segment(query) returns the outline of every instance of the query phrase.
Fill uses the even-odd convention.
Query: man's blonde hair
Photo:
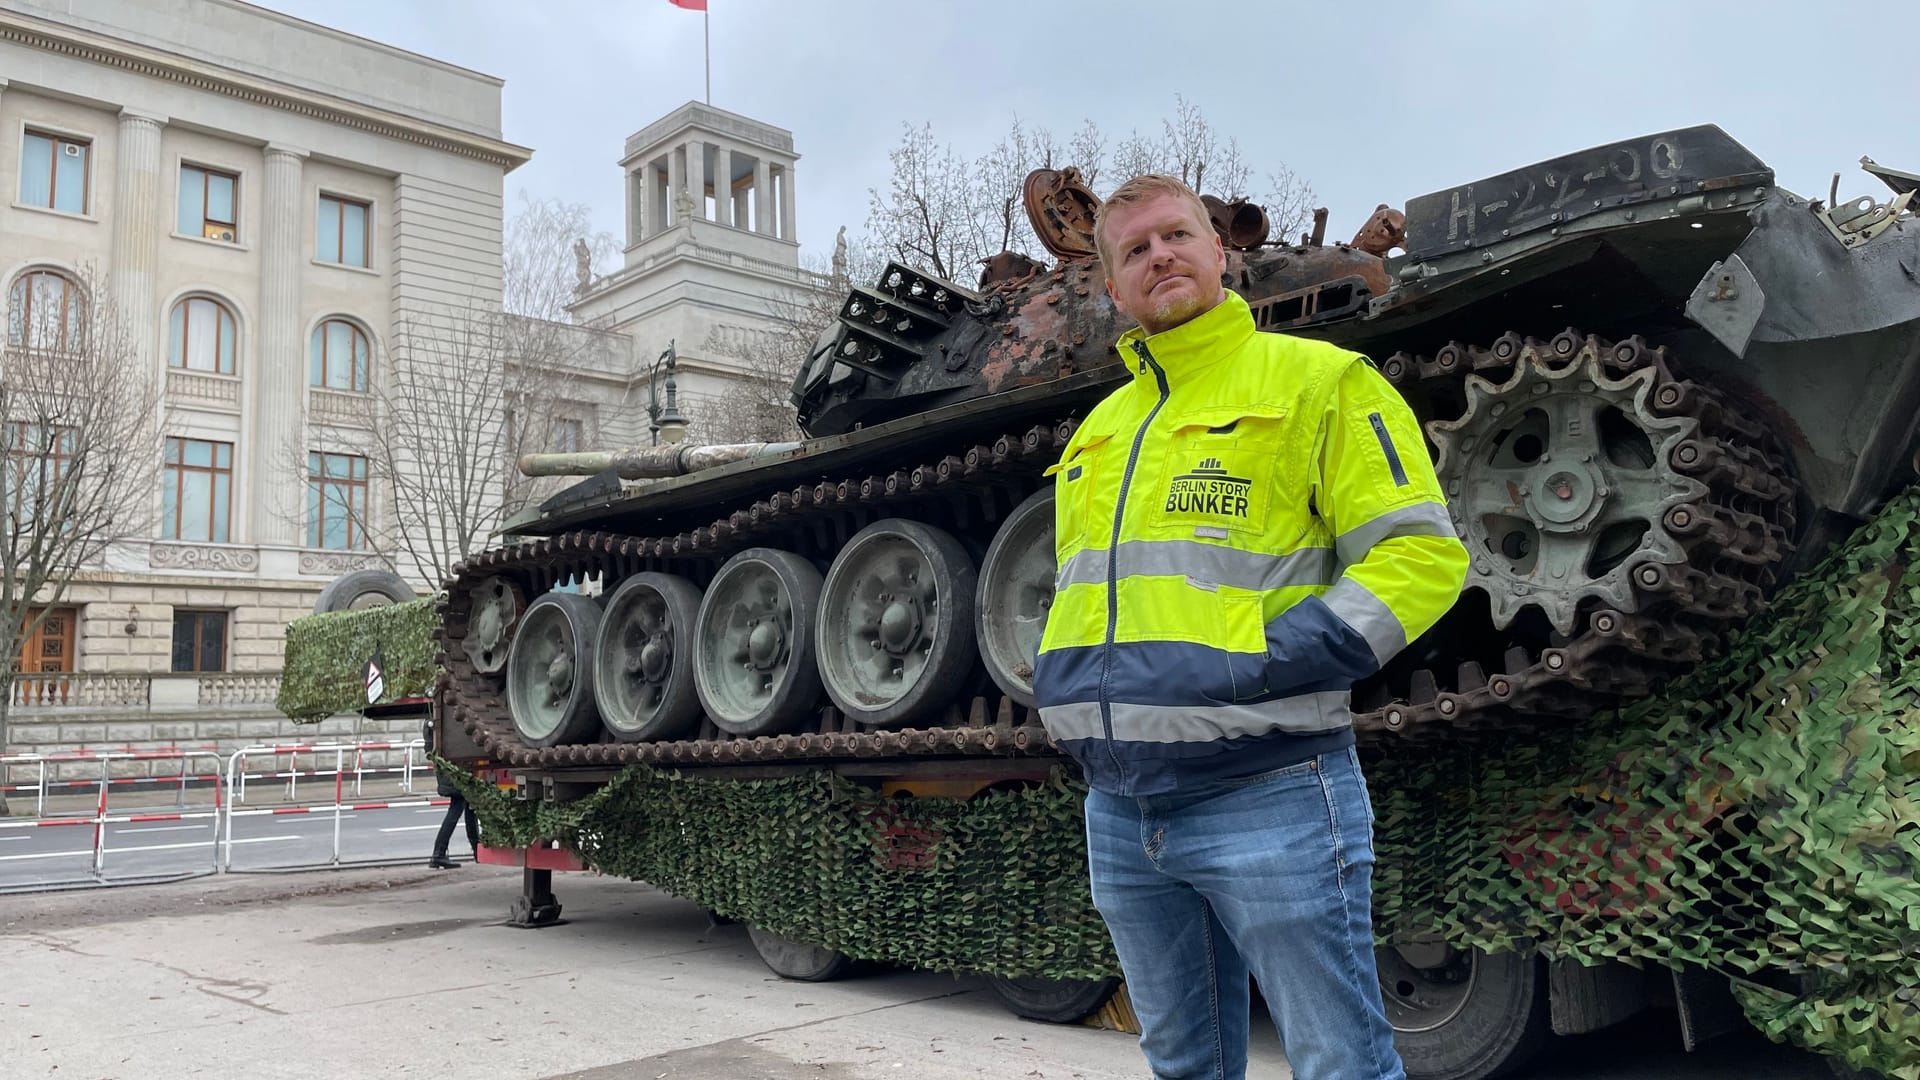
[[[1106,224],[1110,213],[1116,208],[1143,203],[1162,196],[1175,196],[1186,200],[1195,214],[1197,222],[1211,234],[1211,219],[1204,204],[1196,193],[1177,177],[1163,174],[1142,174],[1123,183],[1101,205],[1096,214],[1094,230],[1096,249],[1104,275],[1111,279],[1114,266],[1105,233]]]

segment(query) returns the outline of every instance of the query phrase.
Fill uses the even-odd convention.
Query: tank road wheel
[[[507,664],[512,629],[525,605],[525,599],[520,589],[504,577],[494,576],[484,580],[473,590],[467,632],[462,639],[461,647],[480,674],[496,674]]]
[[[590,741],[599,727],[593,688],[593,660],[602,611],[594,599],[571,593],[547,593],[529,605],[511,647],[507,664],[507,694],[509,709],[516,730],[526,745],[537,748]]]
[[[1076,1023],[1097,1011],[1111,998],[1121,981],[1117,978],[1086,980],[1054,979],[1039,977],[1009,978],[990,976],[987,981],[993,993],[1009,1011],[1024,1018],[1053,1023]]]
[[[680,738],[695,728],[701,705],[693,684],[694,634],[701,599],[698,588],[681,577],[647,571],[623,581],[608,599],[595,652],[594,693],[602,723],[612,738],[626,743]]]
[[[1483,1080],[1508,1075],[1523,1067],[1542,1047],[1551,1031],[1546,982],[1541,961],[1533,955],[1516,953],[1487,954],[1473,950],[1459,950],[1437,943],[1376,948],[1376,961],[1385,1009],[1410,1080]]]
[[[790,730],[819,703],[821,682],[815,656],[815,629],[821,589],[821,574],[799,555],[768,548],[753,548],[735,555],[724,564],[707,589],[696,621],[694,682],[701,706],[719,728],[739,736],[773,735]]]
[[[838,555],[823,583],[818,617],[819,667],[828,694],[843,712],[868,726],[900,726],[933,713],[951,703],[973,666],[975,575],[974,564],[956,539],[945,531],[910,520],[895,518],[879,520],[856,533]]]
[[[768,968],[783,978],[808,982],[822,982],[841,978],[851,967],[854,961],[844,953],[791,940],[749,925],[748,934],[753,946]]]
[[[981,563],[975,609],[978,647],[990,677],[1008,697],[1028,708],[1034,705],[1032,678],[1042,633],[1052,601],[1056,578],[1054,489],[1050,484],[1020,503],[999,528]]]

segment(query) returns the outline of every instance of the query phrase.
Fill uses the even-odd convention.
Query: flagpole
[[[703,57],[706,80],[706,102],[710,107],[711,103],[710,37],[710,10],[703,6]]]

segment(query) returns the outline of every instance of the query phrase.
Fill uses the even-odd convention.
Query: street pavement
[[[111,808],[109,816],[156,815],[164,820],[107,824],[101,875],[111,881],[207,872],[215,865],[214,828],[212,817],[171,820],[168,815],[210,813],[210,806]],[[0,891],[87,881],[92,878],[94,833],[91,821],[50,827],[26,825],[22,818],[0,818]],[[335,814],[330,810],[315,813],[242,815],[234,817],[231,868],[240,871],[330,864],[335,853]],[[445,807],[401,806],[384,809],[342,811],[339,816],[338,857],[343,862],[426,859]],[[429,796],[395,795],[365,801],[425,802]],[[457,856],[466,853],[464,834],[457,830],[452,852]]]
[[[880,969],[831,983],[793,983],[767,973],[738,925],[713,926],[698,908],[644,885],[590,874],[555,874],[565,924],[532,932],[502,925],[519,880],[512,869],[470,866],[442,873],[415,868],[233,876],[127,888],[0,897],[0,1072],[9,1077],[164,1078],[229,1075],[240,1062],[249,1077],[367,1076],[552,1080],[962,1080],[1135,1080],[1146,1075],[1132,1037],[1114,1032],[1020,1021],[1004,1011],[977,979]],[[1669,1018],[1656,1017],[1554,1045],[1533,1080],[1814,1080],[1827,1075],[1821,1062],[1743,1032],[1688,1058]],[[1256,1035],[1250,1077],[1289,1077],[1270,1031]]]

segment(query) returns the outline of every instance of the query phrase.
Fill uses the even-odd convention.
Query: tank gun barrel
[[[609,451],[565,453],[530,453],[519,457],[518,466],[522,474],[530,477],[595,475],[611,469],[622,479],[633,480],[667,478],[716,468],[752,458],[774,456],[796,450],[800,444],[793,442],[763,443],[699,445],[671,445],[632,447]]]

